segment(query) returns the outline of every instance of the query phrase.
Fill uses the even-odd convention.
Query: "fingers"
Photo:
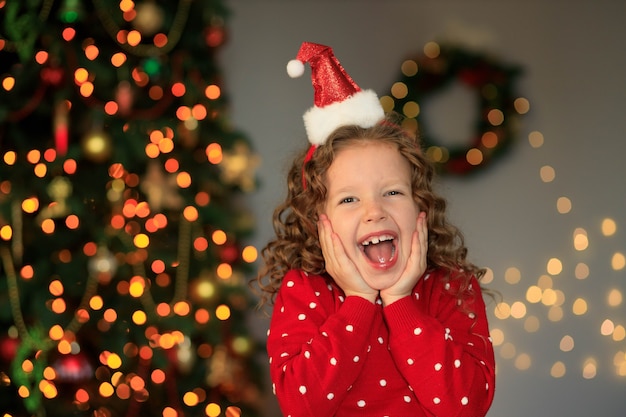
[[[417,224],[417,228],[419,243],[419,257],[420,261],[419,263],[422,274],[425,270],[427,265],[428,239],[428,230],[426,216],[426,212],[422,212],[418,215]]]
[[[320,243],[327,271],[331,276],[335,277],[341,266],[341,259],[345,254],[342,244],[338,237],[333,231],[332,226],[328,218],[322,214],[319,219],[318,224],[318,230]]]
[[[338,236],[333,231],[331,223],[325,215],[321,215],[318,224],[318,230],[321,247],[327,270],[332,276],[335,273],[340,265],[340,260],[342,256],[345,256],[343,246]]]
[[[319,237],[325,264],[326,271],[343,290],[346,295],[358,295],[373,302],[377,291],[370,288],[362,278],[355,264],[346,252],[340,237],[333,231],[332,226],[328,218],[324,215],[320,215],[318,226]]]
[[[317,224],[318,228],[318,232],[320,244],[324,258],[326,258],[329,253],[329,245],[331,245],[330,230],[330,225],[328,220],[325,215],[320,215],[319,220]]]
[[[416,220],[416,228],[411,237],[411,250],[406,267],[405,274],[412,275],[419,274],[420,277],[426,267],[428,243],[428,232],[426,222],[426,213],[421,211]]]

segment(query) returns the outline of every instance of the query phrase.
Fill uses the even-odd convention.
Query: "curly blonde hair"
[[[444,268],[448,280],[459,280],[456,294],[461,300],[468,296],[469,282],[472,276],[482,277],[486,271],[467,261],[467,251],[462,233],[446,220],[446,201],[433,191],[432,182],[435,174],[433,166],[421,150],[418,138],[410,134],[396,123],[397,116],[392,114],[371,128],[364,128],[353,125],[343,126],[334,131],[323,145],[318,146],[310,160],[305,163],[306,149],[297,155],[289,171],[287,181],[288,190],[286,199],[273,212],[273,225],[276,236],[261,251],[263,263],[251,284],[260,288],[260,306],[273,303],[284,276],[291,269],[299,269],[307,273],[321,275],[325,274],[324,261],[318,237],[317,221],[327,194],[325,183],[327,171],[339,151],[359,141],[373,141],[393,144],[410,165],[413,198],[421,209],[427,213],[428,236],[427,271]]]

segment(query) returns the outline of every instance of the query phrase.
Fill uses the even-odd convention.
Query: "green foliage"
[[[132,11],[121,12],[119,0],[76,1],[8,0],[0,7],[0,157],[0,352],[0,376],[9,383],[0,386],[0,409],[13,415],[92,416],[162,415],[164,407],[172,407],[188,416],[203,415],[207,403],[240,407],[248,417],[258,412],[261,387],[254,372],[256,347],[244,321],[251,302],[245,283],[253,265],[241,257],[246,240],[255,229],[243,196],[257,185],[254,170],[257,160],[245,135],[231,126],[216,53],[225,40],[228,11],[220,0],[135,1],[135,20]],[[145,389],[132,387],[128,397],[122,393],[135,375],[144,379]],[[123,37],[134,29],[143,35],[135,47]],[[184,405],[183,394],[200,391],[198,403]],[[159,345],[159,336],[182,335],[173,345]],[[163,382],[152,382],[152,371],[162,369],[168,378]],[[221,95],[209,98],[205,93],[207,86],[221,87]],[[219,319],[215,313],[220,305],[229,308],[229,318]],[[109,397],[98,390],[107,383],[117,389]],[[209,161],[207,149],[217,145],[219,158]],[[233,272],[218,278],[218,266],[228,265]],[[114,353],[122,359],[119,368],[105,359]],[[215,231],[223,232],[227,241],[214,243],[212,236]],[[81,364],[79,369],[64,368],[70,358]],[[143,291],[130,290],[133,279],[143,284]],[[196,312],[209,314],[208,322],[196,319]],[[75,397],[79,388],[88,393],[89,399]],[[158,34],[166,34],[168,42],[160,47]],[[169,313],[157,313],[157,306],[169,306]],[[19,387],[27,387],[30,395],[17,395]],[[16,339],[20,345],[13,354],[9,348]],[[70,354],[58,351],[65,344],[72,349]],[[142,357],[138,352],[149,347],[150,356]],[[27,359],[33,365],[32,372],[22,366]],[[56,377],[44,374],[44,368],[56,371]],[[177,310],[182,303],[190,308],[188,312]],[[42,393],[46,382],[55,388]],[[161,134],[161,143],[150,135]]]

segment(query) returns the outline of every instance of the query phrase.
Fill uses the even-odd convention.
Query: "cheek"
[[[333,227],[333,231],[339,236],[346,249],[352,246],[355,239],[355,234],[356,232],[354,222],[350,218],[335,216],[329,218]]]

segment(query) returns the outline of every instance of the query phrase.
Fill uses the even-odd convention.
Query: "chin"
[[[364,279],[369,287],[378,291],[384,290],[394,285],[399,279],[399,275],[394,275],[392,276],[386,274],[382,276],[370,276]]]

